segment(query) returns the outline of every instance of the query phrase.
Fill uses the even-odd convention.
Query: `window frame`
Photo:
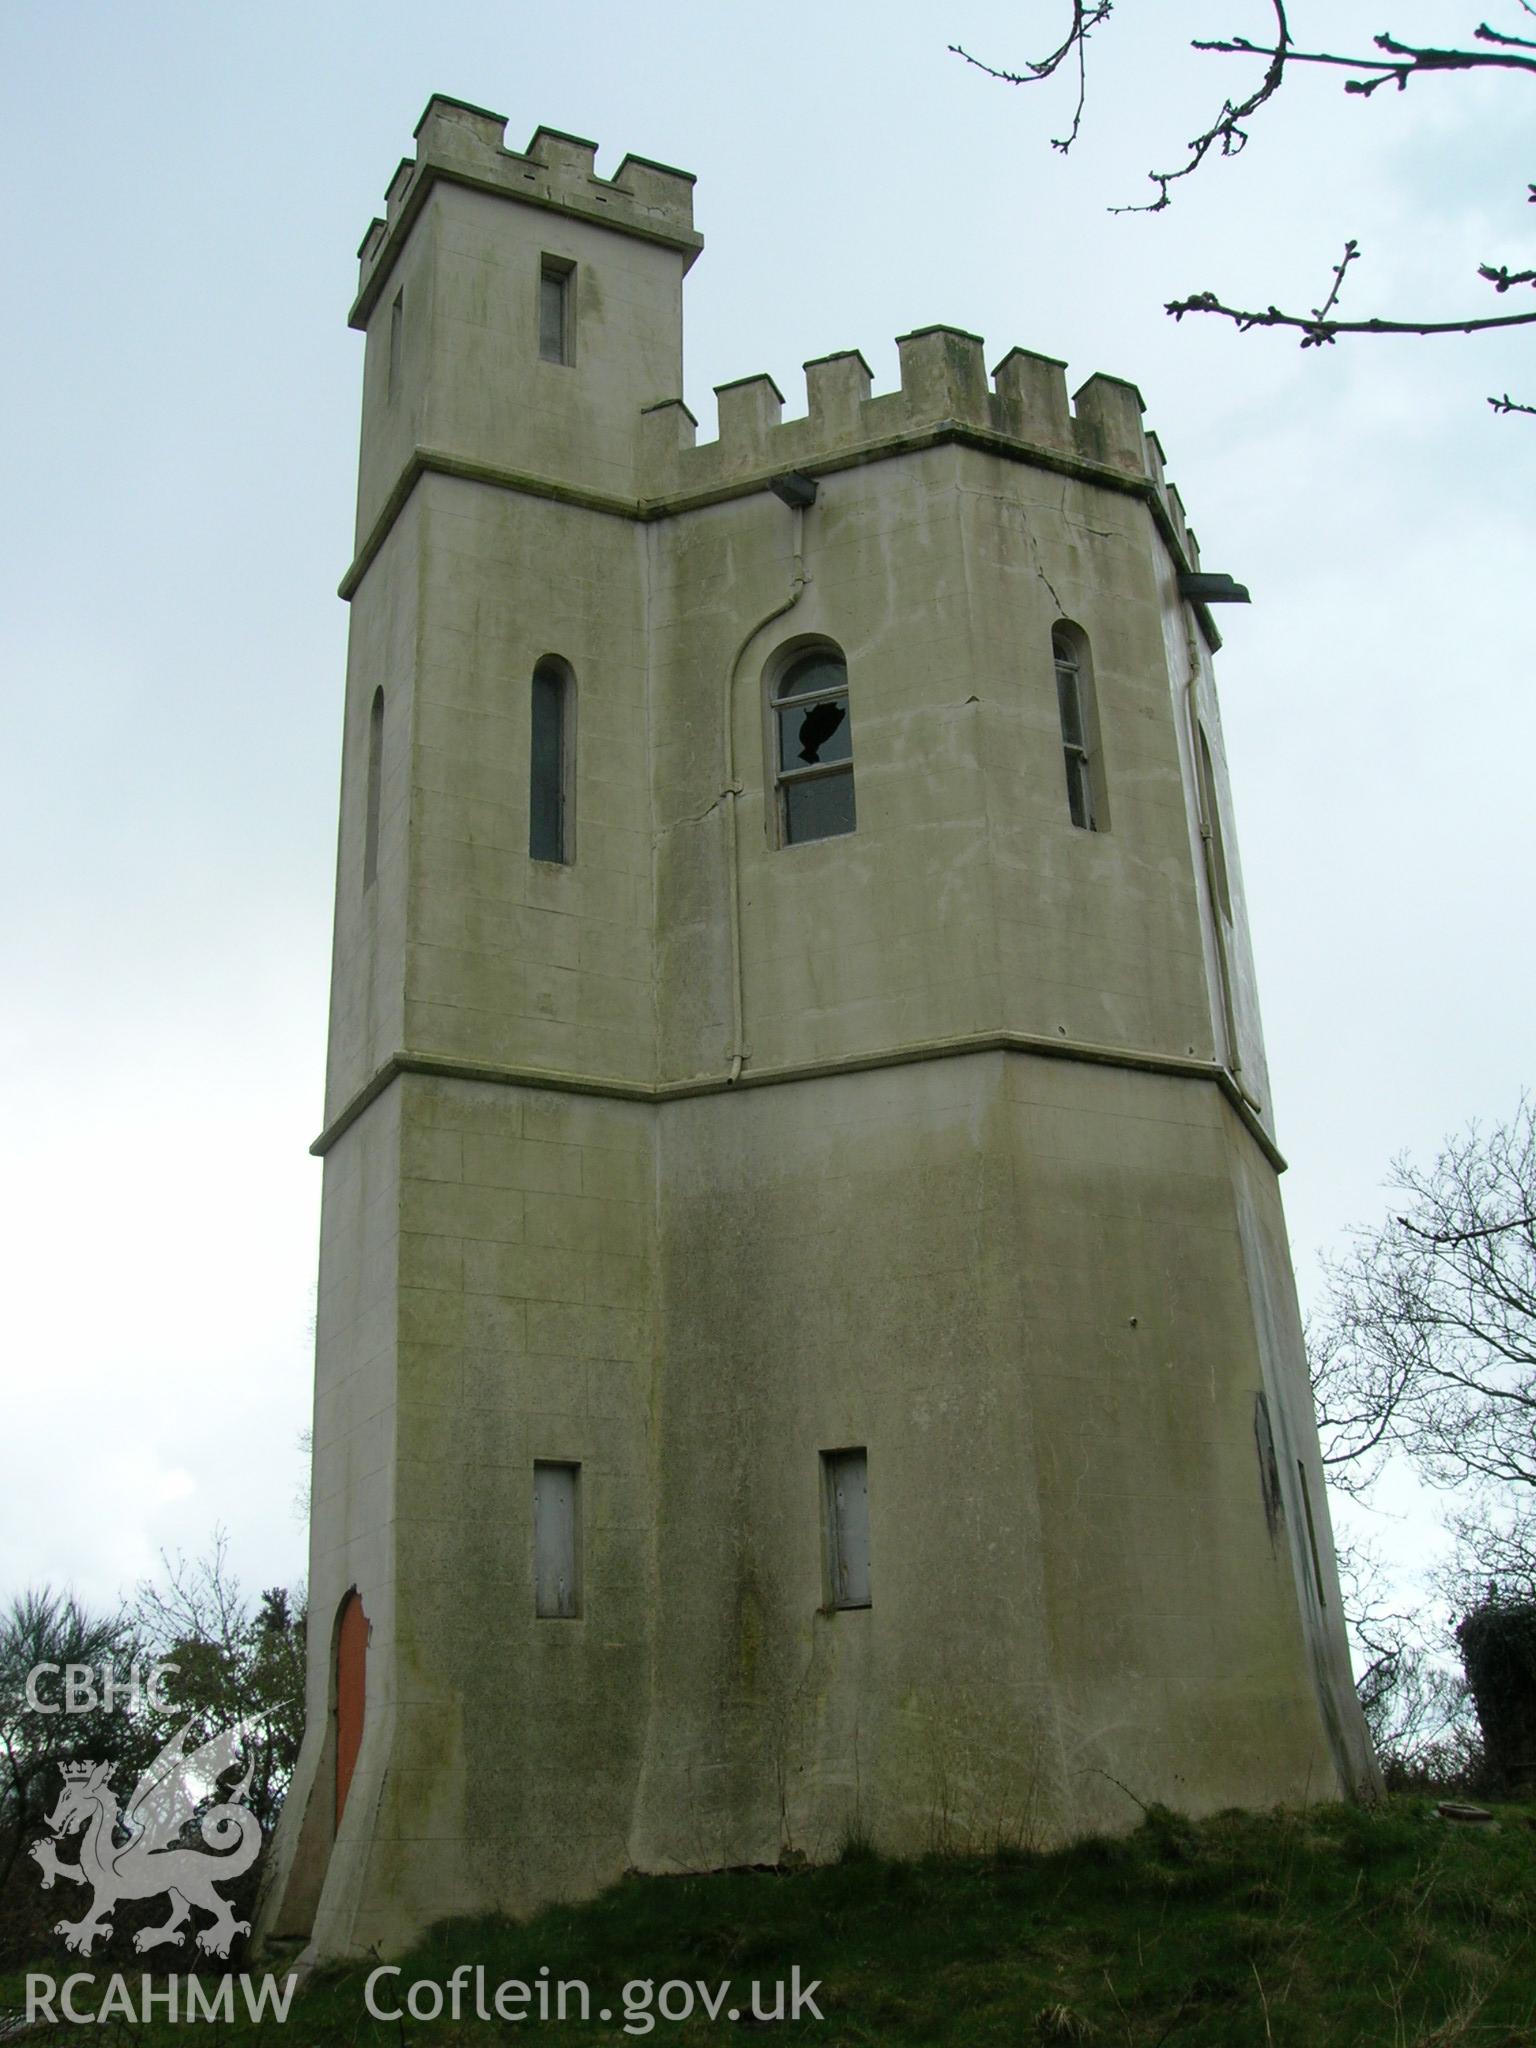
[[[857,831],[857,789],[851,713],[851,681],[847,657],[840,646],[826,638],[800,640],[776,651],[765,669],[764,709],[767,756],[772,778],[771,841],[778,848],[805,846],[849,836]],[[840,701],[844,704],[848,741],[846,760],[787,765],[783,759],[783,731],[780,713],[784,710]],[[791,791],[808,782],[846,778],[849,788],[853,821],[843,830],[797,837],[791,832]],[[842,670],[842,684],[800,691],[786,688],[800,669],[817,659],[834,661]]]
[[[873,1606],[872,1540],[870,1526],[867,1446],[860,1445],[824,1450],[820,1453],[824,1610],[837,1612],[867,1610]],[[845,1590],[851,1568],[857,1577],[857,1542],[850,1551],[851,1523],[838,1504],[840,1479],[857,1471],[862,1497],[862,1585],[851,1593]]]
[[[384,691],[381,683],[376,688],[369,703],[365,772],[365,804],[362,886],[365,897],[377,882],[381,833],[385,703]]]
[[[532,1504],[532,1542],[533,1608],[535,1620],[573,1621],[584,1618],[584,1596],[582,1560],[583,1540],[582,1466],[578,1460],[553,1458],[533,1459]],[[541,1568],[540,1517],[540,1475],[559,1473],[570,1477],[570,1527],[569,1568],[567,1584],[556,1589],[552,1600],[548,1598]]]
[[[1318,1539],[1308,1476],[1304,1460],[1297,1458],[1296,1464],[1311,1571],[1312,1588],[1320,1611],[1326,1611],[1328,1605],[1320,1546]]]
[[[1059,619],[1051,629],[1051,653],[1057,715],[1067,792],[1068,816],[1074,829],[1100,833],[1108,831],[1110,819],[1090,646],[1085,632],[1072,621]],[[1069,732],[1064,684],[1069,684],[1076,733]]]
[[[386,402],[392,404],[399,394],[403,376],[404,325],[404,286],[395,293],[390,309],[387,344],[386,379]]]
[[[538,289],[536,303],[536,335],[538,360],[555,366],[574,367],[576,351],[576,261],[543,250],[539,256]],[[557,285],[560,310],[560,330],[557,353],[550,353],[546,347],[545,319],[546,287],[551,284]]]
[[[544,653],[534,664],[530,678],[529,703],[529,858],[549,867],[574,865],[575,856],[575,738],[577,694],[575,672],[570,662],[556,653]],[[559,684],[559,757],[555,796],[557,806],[556,853],[545,852],[535,838],[539,821],[537,804],[539,688],[542,678],[551,678]]]
[[[1196,767],[1212,865],[1217,906],[1225,922],[1230,925],[1235,921],[1230,872],[1222,823],[1218,779],[1204,721],[1196,720],[1196,734],[1199,757]]]

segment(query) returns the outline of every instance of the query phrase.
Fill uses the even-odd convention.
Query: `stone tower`
[[[1137,1797],[1193,1811],[1338,1795],[1374,1772],[1352,1690],[1295,1298],[1196,550],[1131,384],[1094,375],[1070,402],[1059,362],[1014,349],[988,378],[975,336],[930,326],[900,339],[901,388],[878,395],[856,350],[810,361],[803,418],[763,375],[719,387],[719,440],[699,446],[681,388],[682,280],[699,250],[688,175],[633,156],[599,179],[591,144],[542,128],[517,155],[498,116],[435,97],[364,241],[353,325],[367,336],[338,861],[315,1404],[309,1730],[283,1822],[264,1926],[327,1953],[397,1948],[431,1919],[590,1892],[624,1872],[825,1857],[856,1836],[896,1851],[1055,1839],[1134,1823]]]

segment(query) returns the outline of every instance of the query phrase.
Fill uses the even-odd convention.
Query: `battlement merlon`
[[[642,422],[642,461],[648,506],[660,509],[735,491],[789,469],[822,474],[925,439],[955,435],[996,446],[1001,453],[1142,492],[1150,499],[1180,567],[1195,568],[1199,562],[1177,490],[1166,478],[1162,445],[1142,425],[1143,401],[1134,384],[1101,372],[1087,379],[1070,399],[1062,361],[1015,347],[987,375],[982,338],[942,324],[897,337],[901,384],[896,391],[873,393],[870,367],[858,350],[843,350],[805,363],[805,414],[784,419],[784,397],[772,377],[760,372],[717,386],[718,439],[700,443],[693,416],[679,398],[646,407]],[[1220,640],[1202,606],[1198,613],[1213,647]]]
[[[359,249],[359,292],[348,318],[352,328],[364,328],[407,233],[435,181],[447,180],[524,204],[571,213],[611,229],[660,243],[684,253],[686,271],[704,245],[692,222],[693,175],[631,154],[624,157],[611,181],[594,175],[596,143],[539,126],[522,154],[506,147],[506,118],[441,94],[432,96],[416,128],[417,156],[402,160],[387,190],[385,218],[372,221]]]

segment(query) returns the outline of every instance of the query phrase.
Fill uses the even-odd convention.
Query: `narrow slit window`
[[[548,656],[537,665],[532,680],[530,776],[530,858],[547,862],[569,863],[572,857],[571,831],[573,767],[574,682],[569,668],[556,658]]]
[[[370,709],[368,739],[363,886],[366,891],[377,879],[382,791],[384,700],[383,690],[380,686],[375,692]]]
[[[1298,1477],[1315,1586],[1319,1607],[1326,1608],[1327,1602],[1324,1580],[1307,1476],[1303,1462],[1297,1460]]]
[[[1266,1394],[1260,1390],[1255,1397],[1254,1427],[1260,1474],[1261,1490],[1267,1526],[1272,1540],[1276,1537],[1284,1517],[1284,1507],[1278,1462],[1271,1419]]]
[[[854,832],[856,821],[847,663],[836,649],[820,648],[798,657],[784,670],[771,694],[770,710],[773,726],[780,842],[787,845]]]
[[[1215,891],[1224,918],[1230,923],[1233,915],[1230,882],[1218,801],[1218,789],[1211,752],[1205,731],[1202,725],[1198,730],[1200,784],[1206,835],[1214,875]]]
[[[822,1453],[828,1605],[833,1608],[862,1608],[871,1606],[871,1590],[867,1450],[860,1448]]]
[[[387,384],[387,395],[390,400],[394,399],[400,387],[403,345],[403,290],[396,294],[391,306],[388,341]]]
[[[539,284],[539,354],[543,361],[569,366],[574,360],[574,321],[573,314],[575,266],[568,261],[546,255],[541,260]]]
[[[1075,827],[1092,831],[1103,829],[1106,821],[1099,764],[1096,759],[1094,710],[1085,644],[1079,635],[1065,628],[1057,628],[1051,639],[1070,819]]]
[[[538,1618],[567,1619],[580,1618],[579,1551],[579,1464],[538,1461],[534,1465],[534,1531],[535,1613]]]

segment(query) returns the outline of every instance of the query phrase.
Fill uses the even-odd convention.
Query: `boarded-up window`
[[[577,1618],[580,1612],[579,1557],[579,1465],[538,1461],[534,1467],[535,1615],[546,1618]]]
[[[539,353],[543,361],[568,365],[574,361],[573,293],[575,266],[567,260],[545,255],[541,260],[539,296]]]
[[[348,1593],[338,1623],[336,1657],[336,1726],[335,1821],[339,1828],[362,1740],[366,1694],[366,1658],[369,1624],[359,1595],[355,1589]]]
[[[865,1448],[823,1453],[823,1475],[829,1605],[840,1608],[866,1607],[871,1604],[870,1552],[867,1457]]]

